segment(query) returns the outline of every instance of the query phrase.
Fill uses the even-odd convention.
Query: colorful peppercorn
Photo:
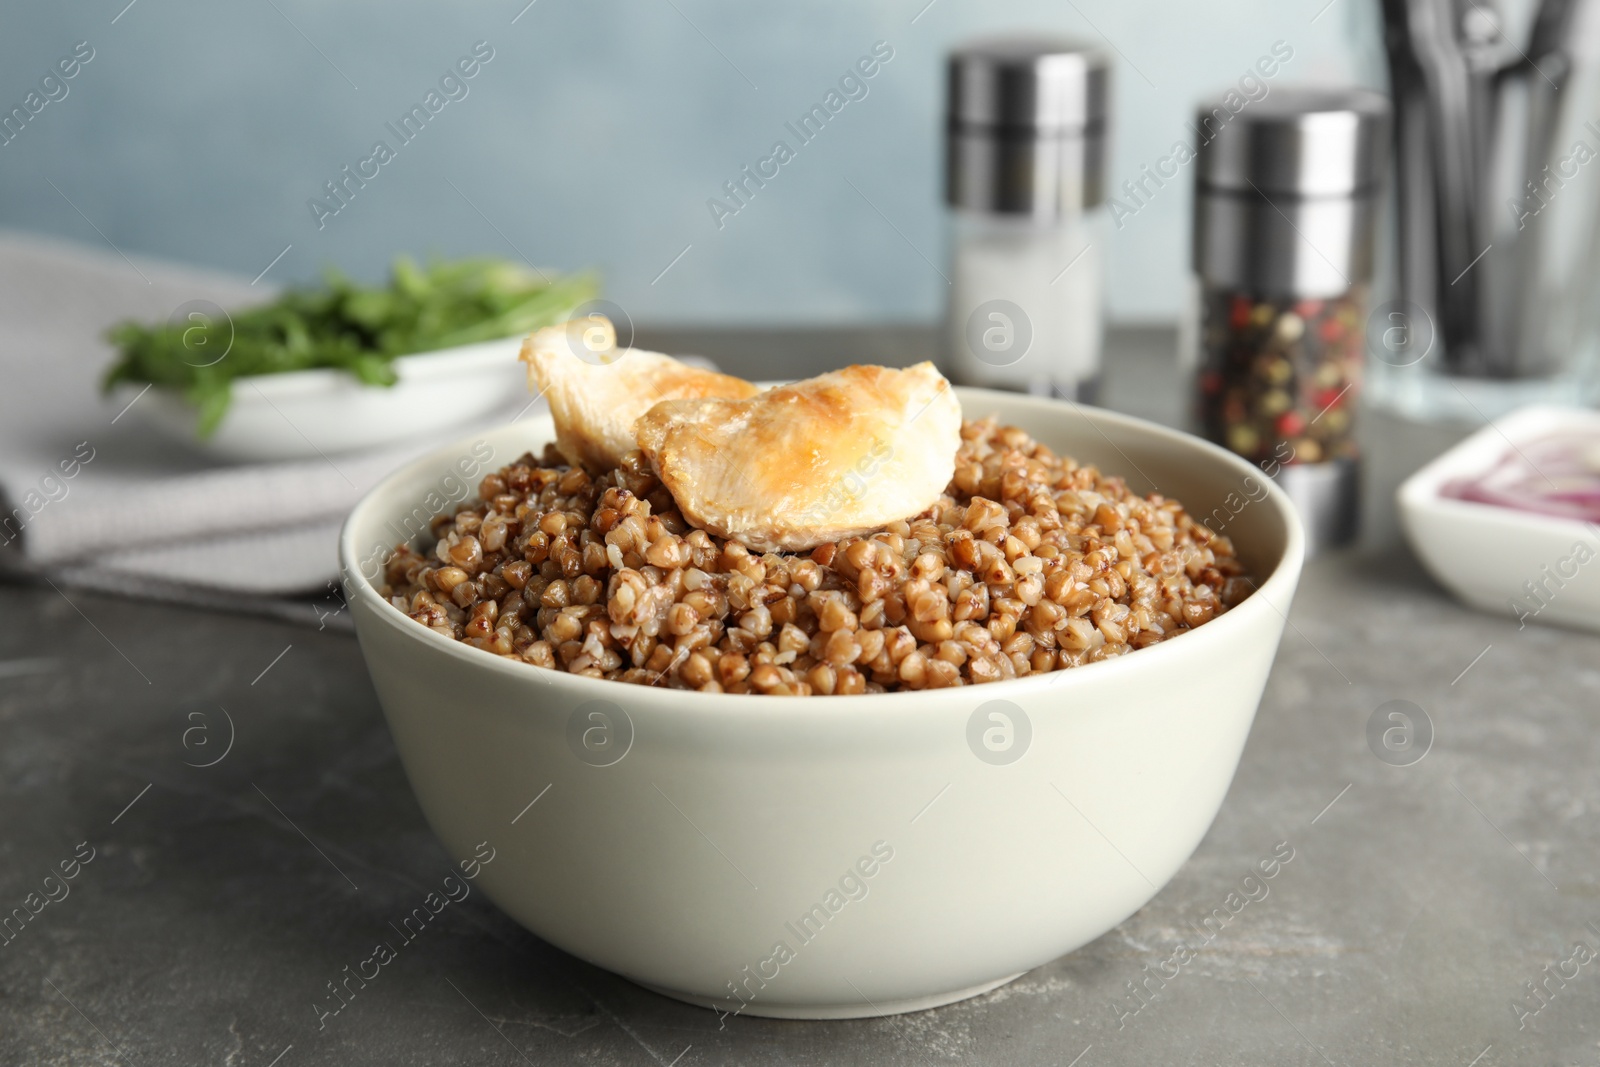
[[[1358,287],[1341,297],[1329,300],[1256,298],[1229,290],[1210,288],[1202,293],[1201,351],[1195,394],[1198,420],[1206,437],[1257,463],[1272,459],[1290,464],[1356,458],[1358,449],[1352,432],[1363,358],[1360,323],[1366,293]]]

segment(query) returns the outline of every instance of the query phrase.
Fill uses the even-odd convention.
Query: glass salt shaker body
[[[951,377],[959,383],[1093,401],[1099,381],[1103,320],[1102,261],[1107,221],[1104,203],[1109,67],[1102,55],[1071,42],[1028,38],[979,40],[957,49],[949,58],[946,145],[946,200],[950,210],[949,295],[946,310],[946,349]]]
[[[1369,290],[1373,272],[1376,212],[1386,165],[1389,106],[1384,96],[1364,90],[1283,88],[1236,114],[1220,103],[1199,108],[1193,244],[1194,287],[1189,321],[1182,332],[1185,364],[1194,374],[1194,419],[1201,434],[1252,462],[1287,491],[1306,521],[1309,553],[1353,540],[1357,530],[1358,459],[1355,418],[1360,396]],[[1235,505],[1226,503],[1207,523],[1220,533],[1251,497],[1248,486]]]

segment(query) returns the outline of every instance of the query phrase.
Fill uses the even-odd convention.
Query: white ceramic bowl
[[[518,359],[522,338],[516,337],[395,358],[393,364],[399,380],[391,387],[366,385],[345,371],[323,368],[234,379],[230,406],[213,435],[203,439],[196,434],[197,414],[178,390],[156,387],[133,403],[132,412],[160,433],[223,462],[267,462],[301,460],[378,447],[463,424],[494,411],[527,389],[524,369]],[[122,404],[131,402],[145,386],[125,382],[116,390]]]
[[[1478,609],[1531,622],[1555,623],[1600,631],[1600,559],[1600,537],[1593,526],[1575,519],[1548,516],[1443,496],[1441,491],[1450,481],[1484,475],[1513,447],[1569,429],[1600,435],[1600,412],[1582,409],[1536,406],[1520,409],[1481,430],[1412,475],[1398,490],[1399,515],[1411,546],[1433,577],[1466,603]]]
[[[360,642],[409,779],[432,826],[453,856],[467,858],[481,841],[496,851],[477,883],[511,916],[553,945],[656,990],[692,1003],[779,1017],[830,1018],[876,1015],[935,1006],[991,989],[1108,931],[1148,901],[1198,846],[1228,789],[1267,677],[1301,568],[1304,535],[1287,497],[1247,463],[1195,438],[1128,417],[1026,396],[961,389],[968,415],[996,413],[1049,445],[1207,512],[1254,484],[1268,489],[1227,527],[1261,588],[1240,606],[1193,632],[1114,660],[1029,679],[939,691],[796,699],[659,690],[541,670],[451,641],[405,618],[367,581],[419,502],[472,455],[499,466],[551,436],[547,421],[491,431],[401,469],[356,507],[341,534],[341,563]]]

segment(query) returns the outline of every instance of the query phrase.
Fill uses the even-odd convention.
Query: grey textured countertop
[[[718,1016],[662,998],[545,946],[474,894],[416,941],[323,1032],[312,1005],[393,917],[412,908],[448,865],[409,791],[353,638],[269,621],[29,587],[0,587],[0,911],[40,908],[0,949],[0,1064],[222,1064],[240,1067],[376,1064],[1077,1064],[1277,1064],[1600,1065],[1600,961],[1577,963],[1575,942],[1600,950],[1600,640],[1468,612],[1435,587],[1402,549],[1373,547],[1319,559],[1308,568],[1238,774],[1214,826],[1191,860],[1147,907],[1101,939],[986,996],[932,1011],[877,1020],[801,1023]],[[743,374],[855,360],[905,362],[923,354],[927,331],[702,332],[673,329],[640,340],[704,352]],[[1109,402],[1142,414],[1170,417],[1176,405],[1165,330],[1115,333]],[[1294,850],[1265,897],[1250,902],[1146,1003],[1126,986],[1162,963],[1274,848]],[[1431,751],[1410,767],[1382,763],[1366,743],[1369,718],[1391,699],[1420,705],[1435,730]],[[61,900],[44,903],[44,876],[91,851]]]

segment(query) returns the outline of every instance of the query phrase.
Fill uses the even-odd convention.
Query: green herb
[[[395,261],[387,287],[364,288],[332,270],[318,289],[291,289],[271,303],[217,317],[204,311],[191,311],[185,320],[152,326],[125,321],[107,334],[121,353],[102,383],[107,391],[120,382],[144,382],[179,389],[199,414],[198,435],[206,438],[218,427],[230,404],[232,379],[316,368],[340,368],[368,385],[387,386],[398,380],[391,363],[395,357],[519,335],[559,321],[597,291],[593,277],[582,275],[548,280],[517,264],[489,258],[434,262],[423,268],[405,256]]]

